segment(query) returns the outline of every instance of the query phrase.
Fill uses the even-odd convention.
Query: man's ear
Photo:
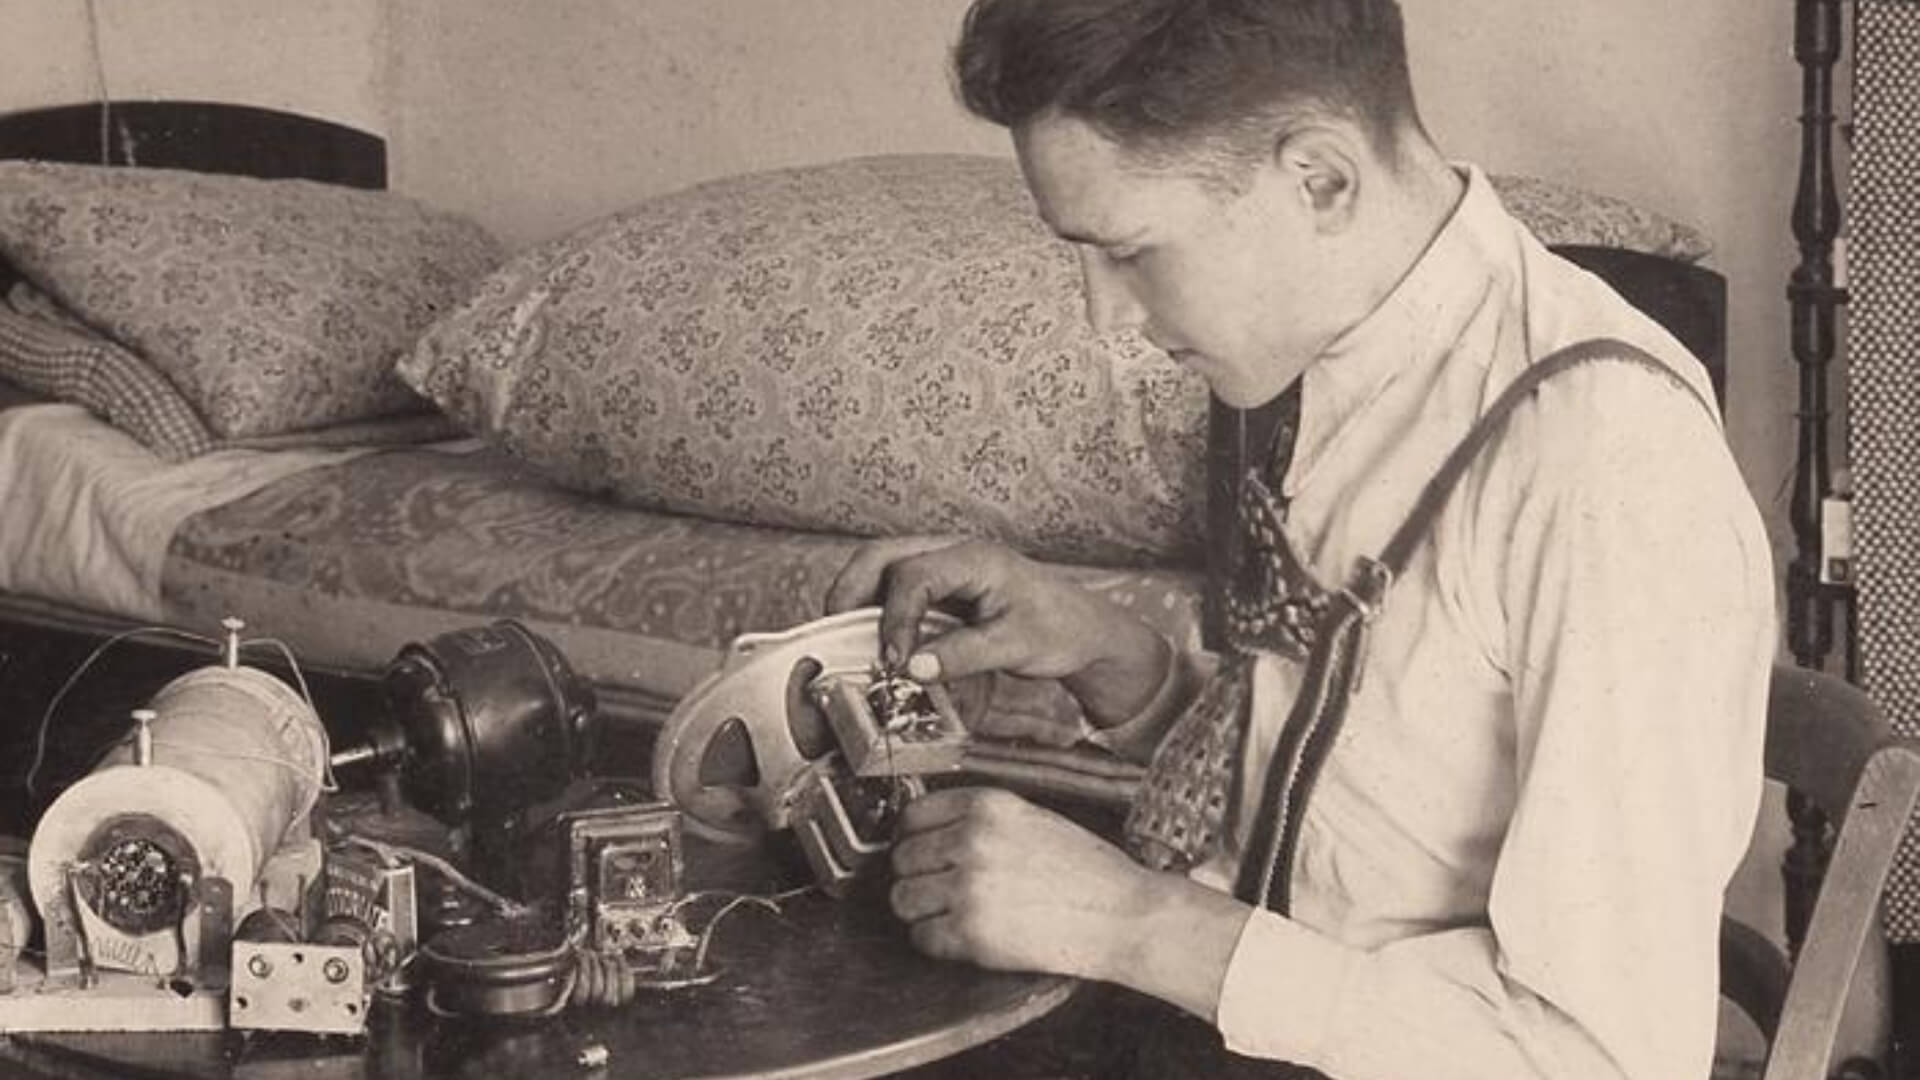
[[[1305,206],[1315,215],[1323,231],[1337,231],[1345,228],[1354,216],[1361,183],[1360,157],[1350,135],[1337,127],[1314,125],[1296,129],[1283,136],[1275,145],[1276,163]]]

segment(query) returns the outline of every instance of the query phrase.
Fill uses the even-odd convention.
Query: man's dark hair
[[[1388,157],[1401,129],[1419,125],[1411,88],[1400,11],[1395,0],[974,0],[953,57],[959,94],[973,114],[1014,129],[1053,108],[1079,119],[1126,147],[1148,153],[1175,151],[1222,139],[1240,153],[1270,151],[1275,122],[1297,109],[1331,113],[1354,121]]]

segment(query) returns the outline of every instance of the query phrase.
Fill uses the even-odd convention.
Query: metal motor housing
[[[498,819],[559,794],[571,779],[585,773],[593,759],[598,733],[597,705],[591,686],[579,677],[552,643],[511,619],[447,633],[402,648],[383,676],[391,727],[373,738],[383,754],[398,753],[407,799],[423,810],[449,824]]]

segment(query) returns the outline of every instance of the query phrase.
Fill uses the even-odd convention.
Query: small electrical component
[[[131,937],[175,926],[188,910],[187,893],[200,876],[198,860],[191,845],[163,820],[147,815],[118,815],[103,822],[71,870],[77,893],[109,927]]]
[[[361,949],[356,945],[324,945],[307,942],[272,942],[235,939],[233,949],[229,1008],[230,1024],[233,1028],[339,1034],[359,1034],[365,1029],[368,988]]]
[[[3,847],[6,838],[0,836],[0,995],[12,994],[15,987],[15,965],[20,954],[26,950],[33,935],[33,916],[30,908],[24,855],[14,856]]]
[[[796,790],[793,815],[796,837],[817,883],[830,895],[846,895],[863,868],[891,847],[898,815],[908,802],[926,790],[923,780],[911,775],[861,777],[825,768],[814,770]]]
[[[411,863],[385,858],[368,847],[348,843],[331,847],[325,866],[318,924],[312,938],[320,944],[354,946],[360,950],[369,987],[382,993],[398,997],[411,987],[407,961],[416,951],[421,938],[416,869]]]
[[[241,620],[224,619],[223,663],[182,673],[133,711],[130,736],[108,748],[88,774],[65,788],[41,816],[27,853],[28,883],[45,944],[29,972],[33,994],[0,1004],[0,1028],[27,1030],[210,1030],[227,1027],[236,925],[264,908],[300,913],[323,864],[321,844],[311,831],[310,816],[326,786],[326,730],[303,692],[265,670],[240,664]],[[315,1001],[302,990],[287,1000]]]
[[[422,945],[420,955],[427,992],[425,1006],[436,1016],[477,1019],[508,1019],[552,1016],[566,1007],[575,976],[577,951],[558,926],[549,919],[527,916],[515,918],[491,919],[441,931]]]
[[[881,777],[948,772],[960,767],[968,737],[943,684],[918,682],[894,669],[878,666],[863,672],[826,672],[815,679],[810,688],[815,702],[828,719],[849,769],[859,777]]]
[[[878,608],[845,612],[777,633],[744,634],[732,641],[719,668],[681,699],[655,743],[653,790],[684,813],[687,829],[727,842],[772,830],[792,830],[822,888],[839,893],[892,842],[899,811],[924,788],[923,776],[959,771],[971,741],[948,685],[914,680],[898,668],[874,663],[881,651]],[[922,619],[921,636],[934,637],[961,625],[953,616],[931,611]]]
[[[796,787],[793,801],[795,830],[817,881],[831,893],[844,893],[863,866],[891,846],[899,812],[926,788],[920,776],[958,769],[969,740],[943,684],[919,682],[884,664],[860,670],[825,670],[808,684],[812,700],[827,718],[841,754],[819,759]]]
[[[566,839],[565,881],[561,883],[567,902],[569,924],[586,927],[586,941],[595,951],[646,954],[690,949],[697,943],[678,915],[679,901],[683,900],[685,875],[680,812],[658,802],[594,808],[562,814],[557,823]]]
[[[570,810],[554,818],[561,844],[558,891],[564,902],[558,919],[536,914],[483,921],[438,932],[421,949],[430,1010],[440,1015],[489,1018],[550,1016],[567,1007],[616,1007],[627,1004],[642,990],[663,990],[713,981],[718,971],[702,963],[704,939],[688,930],[681,912],[694,899],[685,893],[681,813],[665,803],[650,802]]]

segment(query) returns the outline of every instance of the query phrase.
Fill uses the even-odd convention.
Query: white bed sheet
[[[77,406],[50,402],[0,410],[0,588],[142,621],[161,620],[160,577],[168,546],[177,529],[191,515],[245,496],[274,481],[305,470],[343,462],[375,448],[218,451],[176,464],[167,464],[134,439]]]

